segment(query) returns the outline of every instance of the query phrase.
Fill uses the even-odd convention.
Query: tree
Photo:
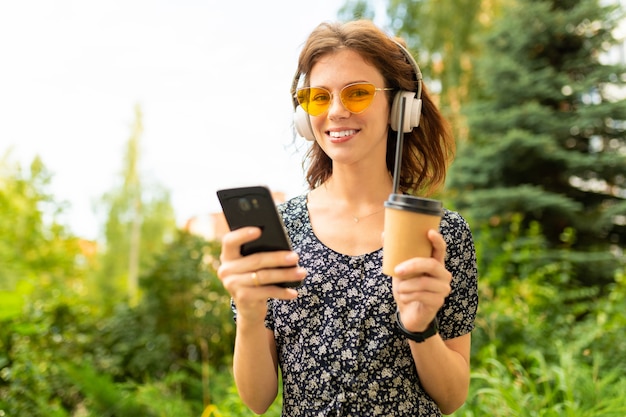
[[[441,110],[451,122],[458,140],[464,141],[468,135],[465,118],[462,109],[464,103],[471,99],[475,77],[472,57],[482,49],[482,45],[479,41],[481,35],[489,30],[493,19],[498,13],[501,0],[389,0],[387,11],[390,18],[390,25],[393,31],[407,40],[411,49],[419,53],[418,60],[426,82],[433,92],[439,95]]]
[[[586,285],[612,282],[626,241],[626,227],[623,220],[626,209],[626,100],[609,95],[608,86],[623,86],[626,81],[624,66],[602,63],[602,55],[616,42],[612,34],[622,14],[616,6],[600,6],[597,0],[519,0],[503,9],[503,14],[485,40],[485,51],[476,61],[480,96],[468,109],[471,142],[461,147],[450,177],[449,187],[456,193],[456,201],[473,219],[506,233],[513,217],[520,212],[526,225],[538,222],[548,241],[545,257],[566,259],[571,263],[573,278]]]
[[[339,18],[343,20],[360,19],[366,19],[373,20],[376,15],[375,11],[372,6],[368,0],[347,0],[345,4],[339,9],[338,14]]]
[[[6,153],[0,160],[0,414],[37,416],[42,415],[66,416],[59,403],[71,397],[73,393],[65,391],[58,402],[49,401],[61,384],[58,365],[60,356],[55,348],[60,345],[66,346],[67,327],[76,327],[89,311],[86,307],[72,320],[68,320],[67,307],[82,295],[86,264],[81,249],[82,241],[73,235],[65,225],[60,222],[65,206],[55,200],[49,189],[53,177],[39,157],[35,157],[28,168],[24,169],[10,159],[10,153]]]
[[[150,317],[156,321],[156,329],[160,334],[167,335],[169,339],[174,362],[178,364],[187,360],[202,363],[201,373],[205,404],[209,404],[209,367],[223,371],[226,365],[230,364],[234,341],[235,325],[230,307],[230,297],[219,280],[215,269],[221,248],[218,242],[208,242],[202,238],[180,230],[177,237],[157,258],[153,268],[142,276],[140,283],[145,295],[139,307],[144,312],[143,316]]]
[[[149,184],[143,179],[140,168],[140,139],[143,129],[141,108],[135,107],[135,119],[127,146],[119,186],[104,195],[102,201],[102,210],[108,214],[104,227],[105,249],[102,255],[99,274],[97,281],[101,294],[106,295],[109,303],[114,303],[115,298],[126,298],[131,305],[136,305],[139,299],[138,286],[138,278],[149,266],[153,255],[160,252],[176,230],[174,213],[171,205],[169,192],[157,183]]]
[[[73,280],[80,280],[83,276],[78,261],[81,255],[78,239],[70,233],[69,229],[59,221],[59,216],[63,213],[64,205],[56,201],[49,191],[52,175],[39,157],[34,158],[27,171],[12,161],[8,152],[0,160],[0,318],[21,313],[21,308],[26,298],[35,290],[45,291],[55,284],[68,284]]]
[[[475,80],[472,57],[482,49],[482,45],[479,41],[480,37],[489,30],[494,18],[499,12],[502,0],[387,0],[385,20],[389,33],[405,39],[411,51],[417,53],[416,58],[424,77],[425,84],[439,98],[441,110],[451,122],[457,138],[461,141],[467,139],[468,134],[465,117],[462,111],[463,105],[471,99]],[[347,20],[356,18],[376,19],[376,13],[372,0],[348,0],[339,12],[340,18]]]

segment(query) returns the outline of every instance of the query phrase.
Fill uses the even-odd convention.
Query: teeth
[[[329,135],[332,137],[339,138],[351,135],[356,134],[356,130],[347,130],[345,131],[338,131],[340,132],[333,131],[329,132]]]

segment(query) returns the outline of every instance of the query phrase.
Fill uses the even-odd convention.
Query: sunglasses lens
[[[372,102],[376,92],[376,89],[374,85],[367,83],[360,83],[347,86],[341,91],[341,100],[346,109],[353,113],[360,113],[366,110]]]
[[[374,85],[369,83],[356,83],[343,88],[340,93],[341,101],[345,108],[351,112],[357,114],[366,110],[371,104],[376,93],[376,89]],[[298,101],[301,106],[309,115],[318,116],[322,114],[328,110],[332,99],[332,95],[328,90],[318,87],[307,87],[298,90],[296,96]]]
[[[297,90],[297,99],[302,108],[309,114],[313,116],[317,116],[325,112],[329,107],[331,100],[331,93],[323,88],[311,87]]]

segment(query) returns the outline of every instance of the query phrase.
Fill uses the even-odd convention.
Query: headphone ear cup
[[[399,114],[401,107],[402,97],[406,98],[405,110],[402,131],[404,133],[410,133],[414,128],[419,126],[421,114],[422,100],[415,98],[416,94],[415,92],[404,91],[400,91],[395,95],[390,114],[390,126],[394,131],[398,131],[399,126],[398,125]]]
[[[294,125],[297,133],[306,140],[313,141],[315,140],[315,137],[312,128],[310,124],[310,120],[309,115],[305,112],[301,106],[297,106],[294,115]]]

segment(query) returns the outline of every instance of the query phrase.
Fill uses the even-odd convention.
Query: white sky
[[[0,156],[11,148],[11,159],[20,161],[25,168],[37,153],[54,175],[52,190],[57,200],[71,204],[65,220],[76,234],[88,238],[98,238],[100,225],[93,208],[103,193],[113,188],[119,178],[125,146],[131,132],[135,104],[143,110],[142,170],[149,180],[157,181],[170,190],[180,226],[189,217],[219,210],[215,190],[231,186],[263,184],[292,196],[305,190],[300,155],[292,145],[292,109],[289,90],[299,51],[308,33],[322,20],[335,20],[343,0],[302,1],[298,0],[52,0],[0,1]]]

